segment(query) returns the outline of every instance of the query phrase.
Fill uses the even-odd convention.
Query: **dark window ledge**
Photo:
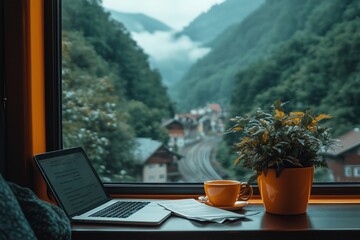
[[[110,194],[117,195],[122,195],[126,194],[131,195],[193,195],[199,195],[204,194],[203,184],[199,183],[180,183],[174,184],[168,183],[162,184],[130,183],[126,184],[106,183],[104,185],[106,189]],[[312,189],[311,194],[314,195],[360,195],[360,183],[314,183]],[[259,191],[257,185],[254,184],[253,187],[255,195],[259,195]]]
[[[247,219],[222,224],[210,223],[202,223],[188,220],[173,216],[166,220],[162,225],[154,227],[115,225],[99,225],[77,224],[73,224],[73,239],[163,239],[194,239],[198,240],[207,239],[215,239],[219,240],[234,239],[239,239],[243,240],[252,239],[260,239],[264,240],[269,239],[303,239],[312,240],[325,239],[329,240],[334,239],[360,239],[360,204],[310,204],[306,214],[294,216],[279,216],[265,213],[263,206],[260,204],[253,204],[246,207],[246,211],[260,211],[258,215],[251,216]]]

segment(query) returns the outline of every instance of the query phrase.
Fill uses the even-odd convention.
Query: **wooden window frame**
[[[6,94],[5,96],[5,84],[4,63],[4,41],[3,37],[1,37],[0,40],[0,174],[4,176],[6,173],[6,160],[5,162],[6,157],[5,136],[6,123],[5,120]],[[3,0],[1,0],[0,3],[0,36],[3,36],[4,36],[4,10],[3,12],[4,7]]]

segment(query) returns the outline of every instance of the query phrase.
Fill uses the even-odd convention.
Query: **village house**
[[[193,109],[189,113],[177,114],[175,116],[175,120],[178,120],[182,125],[184,129],[185,139],[185,144],[190,143],[199,139],[205,136],[214,134],[223,133],[224,131],[224,114],[219,104],[208,104],[204,107]]]
[[[183,124],[178,120],[176,119],[171,119],[166,121],[161,125],[166,129],[167,129],[169,136],[169,141],[168,143],[169,147],[172,147],[177,150],[182,148],[185,144],[185,132]]]
[[[224,118],[223,112],[221,108],[220,104],[207,104],[206,109],[205,107],[208,117],[209,115],[211,131],[213,133],[223,133],[224,131],[224,126],[223,122]]]
[[[181,123],[184,129],[185,144],[187,144],[199,138],[199,131],[200,133],[198,121],[200,115],[193,114],[189,113],[185,113],[183,114],[177,114],[175,115],[175,119]]]
[[[360,129],[356,128],[357,129],[352,130],[343,135],[338,138],[340,140],[339,145],[341,146],[337,146],[332,150],[330,149],[326,154],[326,160],[328,164],[329,168],[333,173],[334,181],[339,182],[356,182],[360,181]]]
[[[142,181],[147,183],[152,182],[160,183],[171,182],[177,182],[181,176],[178,170],[177,164],[181,157],[180,155],[170,150],[164,146],[161,142],[147,138],[137,138],[136,141],[137,146],[135,152],[135,157],[143,167],[142,176]]]

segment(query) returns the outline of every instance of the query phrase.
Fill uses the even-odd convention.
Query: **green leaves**
[[[321,167],[327,165],[320,155],[320,151],[333,145],[335,141],[331,138],[330,129],[317,125],[319,120],[331,118],[323,113],[316,117],[312,116],[309,111],[303,112],[291,112],[288,114],[284,112],[283,107],[286,103],[277,100],[272,106],[273,115],[259,109],[254,113],[243,117],[239,116],[231,119],[236,124],[227,132],[232,133],[239,133],[240,136],[234,144],[234,148],[237,152],[238,156],[235,161],[235,165],[242,163],[242,166],[251,170],[256,173],[251,178],[251,180],[256,179],[262,172],[267,173],[268,168],[272,168],[276,169],[277,176],[280,175],[283,168],[294,167],[306,167],[310,166]]]
[[[92,157],[93,164],[103,180],[116,182],[123,181],[137,181],[141,167],[136,164],[133,154],[135,137],[147,137],[165,142],[168,137],[165,130],[161,127],[161,120],[173,115],[173,106],[167,94],[167,90],[162,84],[161,77],[158,71],[151,68],[147,56],[121,24],[109,19],[109,14],[105,12],[99,0],[62,0],[62,7],[62,41],[62,49],[63,123],[64,146],[82,145]]]

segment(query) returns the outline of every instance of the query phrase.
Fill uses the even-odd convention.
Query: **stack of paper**
[[[207,205],[199,202],[194,199],[183,199],[179,200],[170,200],[158,202],[158,204],[171,211],[175,214],[189,219],[201,221],[209,221],[213,222],[222,223],[227,220],[235,220],[240,219],[246,216],[243,214],[239,214],[232,212],[213,207]]]

